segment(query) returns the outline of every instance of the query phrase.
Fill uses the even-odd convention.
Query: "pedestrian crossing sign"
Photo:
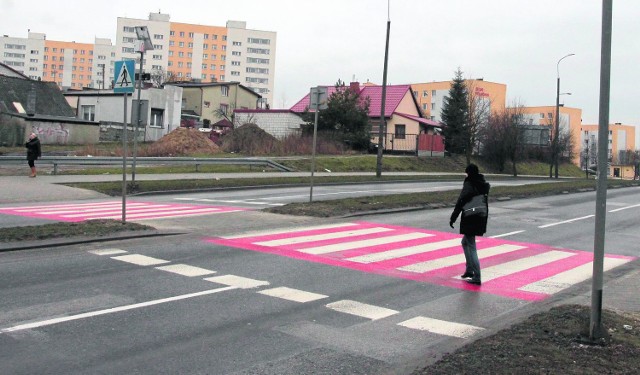
[[[116,61],[114,64],[116,74],[114,80],[114,93],[133,93],[135,90],[135,82],[134,77],[135,69],[134,60],[124,60],[122,61]]]

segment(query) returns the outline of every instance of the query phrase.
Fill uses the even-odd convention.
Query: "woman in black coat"
[[[28,140],[25,145],[27,149],[27,156],[28,164],[30,168],[32,173],[31,173],[30,177],[36,177],[36,173],[35,162],[41,155],[41,145],[39,139],[35,133],[31,133]]]
[[[481,275],[480,266],[477,253],[475,237],[484,235],[486,232],[488,214],[483,216],[479,215],[473,216],[463,216],[460,225],[460,234],[464,234],[461,242],[466,260],[466,268],[462,278],[470,278],[467,282],[477,285],[481,285]],[[464,205],[477,195],[485,195],[489,193],[490,185],[479,171],[478,167],[474,164],[469,164],[465,170],[467,176],[464,181],[462,190],[457,201],[453,212],[450,219],[450,225],[453,229],[453,225],[462,211]]]

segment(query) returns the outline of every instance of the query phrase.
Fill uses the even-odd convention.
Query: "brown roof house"
[[[2,74],[7,71],[0,68],[0,145],[7,146],[19,146],[24,144],[31,132],[36,133],[42,144],[83,144],[98,143],[99,129],[97,122],[76,119],[74,112],[55,83],[38,81],[14,75]]]

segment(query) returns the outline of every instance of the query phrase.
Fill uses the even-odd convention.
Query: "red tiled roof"
[[[394,112],[406,94],[412,95],[410,85],[389,85],[386,90],[385,107],[385,117],[390,117]],[[382,86],[365,86],[360,89],[361,98],[370,97],[369,117],[378,117],[381,115],[382,91]],[[291,108],[291,111],[298,113],[302,113],[309,105],[309,98],[310,94],[308,94]],[[326,86],[328,89],[328,96],[331,96],[336,90],[335,86]]]

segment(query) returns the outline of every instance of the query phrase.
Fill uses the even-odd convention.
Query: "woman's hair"
[[[477,175],[479,174],[479,170],[478,166],[472,163],[466,167],[465,172],[469,175]]]

